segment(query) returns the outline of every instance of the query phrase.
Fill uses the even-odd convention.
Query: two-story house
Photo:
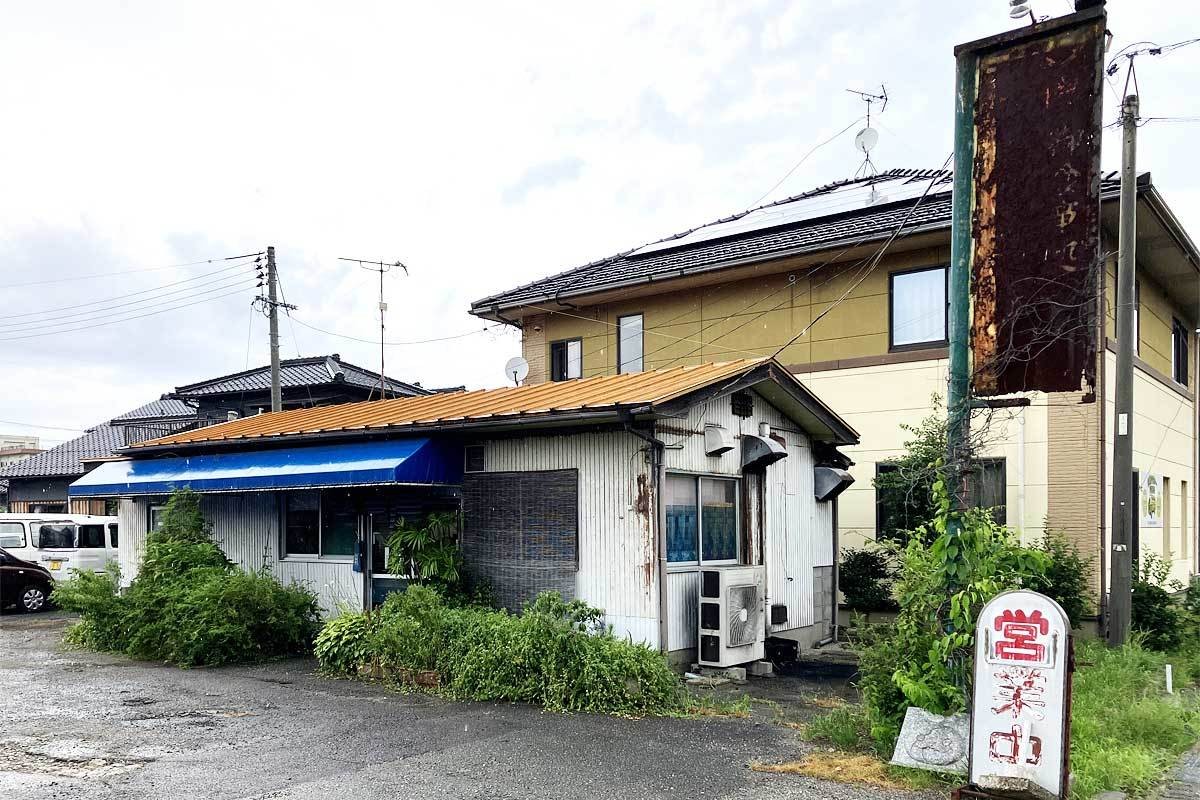
[[[842,549],[896,534],[881,516],[874,478],[903,450],[904,423],[916,423],[931,414],[947,389],[947,267],[950,255],[951,184],[948,172],[894,169],[873,177],[842,181],[741,213],[479,300],[470,309],[474,315],[520,327],[530,382],[554,381],[774,354],[861,433],[861,445],[845,448],[857,481],[840,499],[837,528]],[[1193,572],[1197,562],[1197,421],[1194,332],[1200,315],[1200,254],[1146,173],[1138,185],[1139,343],[1135,395],[1135,462],[1144,486],[1139,543],[1170,558],[1177,578]],[[1100,349],[1098,402],[1081,403],[1082,395],[1032,393],[1029,406],[991,415],[981,457],[980,495],[1028,542],[1051,530],[1066,533],[1095,564],[1094,588],[1102,598],[1107,584],[1106,550],[1111,474],[1113,368],[1113,304],[1118,185],[1109,177],[1101,185],[1104,264],[1096,299]],[[1157,491],[1166,502],[1144,500]]]

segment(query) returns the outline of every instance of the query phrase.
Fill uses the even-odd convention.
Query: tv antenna
[[[384,275],[395,268],[401,268],[408,277],[409,272],[406,266],[399,260],[390,263],[378,261],[339,257],[339,260],[355,263],[361,268],[379,273],[379,302],[378,306],[380,315],[380,368],[379,379],[380,399],[386,399],[385,354],[385,315],[388,307],[384,297]],[[373,393],[373,388],[367,399],[370,400]]]
[[[855,138],[855,147],[864,154],[864,160],[855,174],[855,178],[873,177],[879,173],[869,154],[878,142],[878,131],[871,126],[872,111],[875,104],[880,104],[879,113],[883,113],[886,109],[889,98],[884,84],[881,85],[879,94],[853,89],[845,89],[850,93],[858,96],[866,103],[866,126],[858,132]],[[872,198],[874,198],[874,189],[872,189]]]

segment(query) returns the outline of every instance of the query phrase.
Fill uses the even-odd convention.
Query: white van
[[[15,557],[40,564],[50,571],[55,580],[68,578],[72,569],[103,573],[108,561],[116,561],[119,533],[118,517],[112,516],[100,516],[64,513],[54,514],[7,514],[0,514],[0,546]]]

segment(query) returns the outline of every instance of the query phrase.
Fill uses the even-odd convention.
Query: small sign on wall
[[[1139,528],[1163,528],[1163,513],[1166,501],[1163,491],[1164,484],[1163,475],[1151,473],[1144,473],[1140,475],[1139,488]]]
[[[1052,798],[1065,797],[1069,739],[1070,627],[1065,613],[1055,601],[1036,592],[1020,590],[1000,594],[984,607],[977,621],[969,781],[979,789],[1018,796]]]

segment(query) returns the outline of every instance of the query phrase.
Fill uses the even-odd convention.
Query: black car
[[[54,585],[54,581],[49,571],[40,565],[17,558],[0,548],[0,608],[7,608],[14,605],[27,612],[39,612],[48,608],[50,594]]]

